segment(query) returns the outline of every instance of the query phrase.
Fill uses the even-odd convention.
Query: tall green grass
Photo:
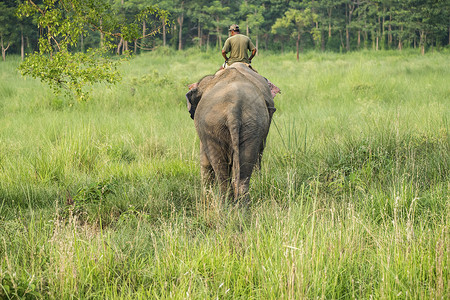
[[[161,51],[135,57],[122,65],[123,81],[115,86],[95,85],[89,102],[79,103],[54,95],[37,81],[20,77],[17,72],[18,57],[0,64],[0,298],[380,298],[450,298],[449,252],[450,238],[450,145],[449,140],[450,66],[448,54],[438,53],[422,56],[412,52],[354,53],[344,54],[306,52],[297,63],[294,54],[263,53],[254,59],[254,67],[282,89],[282,94],[274,98],[277,108],[269,135],[261,170],[254,174],[251,184],[251,202],[248,207],[236,207],[219,197],[214,189],[203,188],[200,183],[198,156],[198,139],[185,105],[187,85],[218,69],[221,62],[220,53],[206,53]]]

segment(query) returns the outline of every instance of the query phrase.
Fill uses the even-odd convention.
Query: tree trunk
[[[385,35],[386,37],[385,30],[385,10],[387,9],[383,8],[383,15],[381,25],[381,32],[382,44],[383,50],[385,50],[385,46],[386,40]]]
[[[325,33],[322,29],[321,36],[321,51],[324,52],[325,50]]]
[[[403,25],[401,25],[401,29],[400,30],[401,34],[400,34],[398,47],[399,51],[402,51],[403,47],[402,38],[403,29]]]
[[[8,42],[8,44],[5,49],[4,44],[3,37],[1,37],[0,46],[1,44],[2,58],[4,62],[6,59],[6,52],[10,46],[10,42]]]
[[[5,48],[3,48],[3,42],[2,45],[2,57],[4,62],[6,59],[6,52],[10,46],[10,43],[7,44],[9,45]]]
[[[184,12],[182,12],[180,16],[177,19],[177,21],[179,25],[179,37],[178,35],[179,41],[178,46],[178,50],[182,50],[183,46],[182,41],[182,28],[184,20]],[[183,4],[182,5],[183,7]]]
[[[315,46],[315,47],[318,51],[320,45],[318,44],[322,42],[319,41],[323,38],[322,37],[321,30],[319,30],[319,24],[318,22],[314,22],[316,23],[316,27],[315,25],[317,32],[320,32],[319,40],[320,38],[320,40],[316,41],[314,37],[314,36],[313,34],[313,39]]]
[[[248,17],[246,20],[246,35],[249,36],[249,30],[248,21]]]
[[[4,48],[3,37],[2,35],[0,38],[0,43],[2,54],[2,58],[4,62],[6,60]]]
[[[392,27],[391,25],[392,21],[392,16],[390,13],[389,17],[390,21],[388,27],[388,45],[390,49],[393,42]]]
[[[375,50],[376,48],[376,31],[373,31],[371,36],[372,44],[372,50]]]
[[[380,16],[378,16],[378,27],[377,32],[376,49],[378,52],[379,48],[380,37],[382,37],[383,31],[383,27]]]
[[[202,33],[200,20],[198,20],[198,38],[199,46],[201,49],[202,45]]]
[[[133,53],[136,54],[137,52],[137,39],[135,39],[134,42],[134,48]]]
[[[357,48],[360,49],[361,39],[361,30],[358,30],[357,43]]]
[[[162,21],[163,23],[163,45],[165,48],[166,44],[166,21],[164,17]]]
[[[145,48],[146,42],[145,35],[146,37],[146,23],[144,19],[142,26],[143,30],[142,28],[142,38],[141,42],[142,48],[140,49]],[[135,52],[136,54],[136,49]],[[142,53],[142,50],[141,51]]]
[[[21,58],[22,62],[24,59],[25,53],[24,55],[25,50],[25,46],[24,39],[23,31],[21,31]]]
[[[349,33],[349,29],[350,28],[346,27],[346,50],[349,51],[350,51],[350,44]]]
[[[332,26],[331,28],[331,23],[332,9],[330,8],[331,9],[327,9],[328,15],[328,36],[330,39],[332,35],[331,34]]]
[[[80,48],[82,53],[84,53],[85,49],[84,48],[84,38],[82,33],[80,36]]]
[[[352,11],[351,6],[349,3],[347,8],[347,5],[346,8],[347,23],[346,28],[346,50],[349,51],[350,51],[350,37],[349,28],[351,23],[351,19],[353,10]]]
[[[128,47],[128,41],[124,40],[122,54],[129,50]]]
[[[121,50],[122,48],[123,42],[123,38],[121,38],[117,47],[116,54],[119,55],[120,55]]]
[[[363,40],[364,45],[364,49],[367,49],[368,39],[368,32],[366,31],[363,32],[363,36],[364,42]]]
[[[421,50],[421,54],[424,55],[425,53],[426,34],[424,30],[420,31],[420,39],[419,43]]]
[[[301,35],[299,32],[297,36],[296,47],[296,56],[298,62],[299,60],[299,47],[301,36]]]
[[[102,48],[104,44],[104,35],[102,29],[102,19],[100,19],[100,47]]]
[[[219,50],[222,46],[222,42],[220,26],[219,25],[217,25],[216,29],[217,35],[217,39],[218,43],[217,43],[218,45],[217,46]],[[216,18],[217,24],[219,24],[220,20],[221,19],[217,16]]]

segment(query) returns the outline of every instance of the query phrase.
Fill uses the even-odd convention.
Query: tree
[[[141,33],[140,37],[136,38],[132,41],[122,41],[122,52],[128,50],[128,42],[134,42],[134,48],[133,52],[137,53],[138,51],[151,50],[152,45],[150,42],[155,39],[148,39],[149,36],[153,36],[155,32],[160,33],[161,29],[165,40],[164,36],[167,30],[167,26],[169,15],[167,11],[163,7],[168,7],[167,1],[132,0],[115,0],[113,8],[115,14],[121,18],[121,22],[132,23],[135,17],[142,11],[146,9],[150,5],[155,8],[166,12],[159,18],[142,18],[137,24]]]
[[[12,1],[0,2],[0,44],[3,62],[6,60],[6,52],[17,37],[18,29],[16,25],[17,19],[15,15],[15,8],[13,5]]]
[[[259,35],[261,32],[261,26],[264,22],[264,18],[263,14],[265,10],[265,8],[263,5],[249,4],[248,1],[244,1],[241,5],[239,9],[240,15],[245,19],[246,27],[246,34],[250,36],[250,32],[249,28],[252,28],[252,32],[256,35],[255,43],[257,48],[259,48]]]
[[[278,26],[277,33],[272,33],[272,28],[278,20],[283,18],[289,9],[304,11],[308,8],[318,18],[305,26],[299,42],[300,50],[309,46],[304,36],[311,36],[315,49],[336,51],[366,48],[372,44],[373,49],[390,49],[396,46],[400,49],[410,46],[419,47],[423,53],[426,48],[450,44],[450,2],[446,0],[304,0],[300,1],[284,0],[195,0],[62,0],[30,0],[43,10],[47,10],[48,4],[62,9],[64,18],[74,18],[76,7],[88,7],[96,6],[103,11],[96,18],[96,28],[86,23],[80,32],[77,46],[69,46],[69,52],[73,53],[77,51],[85,52],[85,48],[97,48],[99,44],[103,48],[104,44],[113,44],[120,53],[128,49],[137,52],[151,49],[160,44],[164,46],[170,43],[172,47],[180,49],[192,46],[209,48],[210,43],[220,47],[227,33],[226,28],[233,23],[239,24],[242,32],[250,35],[259,49],[283,49],[290,46],[285,41],[290,38],[295,26],[282,29]],[[23,53],[27,50],[38,50],[38,36],[47,35],[47,27],[37,27],[38,17],[18,20],[11,13],[10,8],[16,8],[21,3],[29,3],[29,0],[2,0],[0,4],[0,32],[3,39],[3,57],[8,53]],[[172,13],[161,17],[150,17],[137,21],[135,17],[143,9],[150,5]],[[122,38],[130,32],[140,32],[137,37]],[[155,28],[159,28],[161,34],[149,39]],[[91,10],[85,10],[86,18],[91,14]],[[174,31],[170,32],[169,23],[174,25]],[[112,22],[116,26],[111,29]]]
[[[318,18],[317,14],[312,13],[311,9],[307,8],[303,10],[291,9],[286,12],[284,17],[277,19],[275,23],[272,27],[272,33],[279,33],[286,29],[290,31],[292,36],[296,38],[296,48],[297,60],[299,60],[299,46],[301,39],[302,34],[306,32],[310,32],[312,25]]]
[[[392,27],[392,36],[398,40],[397,47],[399,51],[403,50],[405,41],[412,38],[415,35],[414,30],[410,30],[413,28],[413,24],[411,24],[409,4],[405,1],[401,0],[394,0],[390,8],[392,16],[392,20],[389,22]]]
[[[203,9],[204,7],[207,3],[206,1],[194,1],[192,2],[191,2],[188,8],[187,14],[192,20],[192,21],[195,25],[197,30],[197,34],[196,38],[194,38],[197,42],[200,49],[203,45],[203,35],[204,31],[207,26],[208,22],[208,17],[205,13]]]
[[[345,15],[346,23],[345,27],[346,37],[346,46],[345,46],[347,51],[350,51],[350,29],[352,26],[352,20],[353,14],[357,6],[357,0],[356,1],[352,0],[346,0],[345,2],[344,0],[345,10]]]
[[[230,11],[230,7],[224,7],[220,1],[215,1],[208,7],[204,6],[204,11],[209,15],[212,20],[212,23],[215,29],[216,41],[216,48],[221,48],[223,44],[222,41],[223,28],[225,28],[230,25],[230,21],[226,18],[221,17],[224,16]]]
[[[419,45],[423,56],[425,53],[425,48],[427,44],[432,43],[433,39],[438,35],[440,31],[444,31],[448,28],[446,23],[449,19],[449,8],[450,4],[444,0],[408,0],[411,8],[411,14],[412,22],[419,34],[420,40]]]
[[[28,75],[39,79],[48,84],[57,92],[64,90],[70,95],[74,95],[79,100],[87,99],[87,93],[83,87],[98,82],[116,83],[120,78],[117,69],[119,61],[109,58],[108,52],[114,45],[110,42],[115,38],[127,41],[140,37],[140,25],[142,21],[150,16],[161,18],[167,13],[153,7],[148,7],[136,15],[132,23],[121,23],[111,12],[111,7],[108,0],[44,0],[44,6],[38,5],[32,0],[27,0],[19,5],[19,16],[35,16],[40,29],[39,46],[39,51],[27,56],[19,68],[23,75]],[[89,49],[86,53],[70,51],[77,45],[79,36],[89,34],[90,30],[99,31],[108,38],[101,49]],[[157,30],[149,34],[156,34]]]
[[[179,27],[179,39],[178,50],[182,50],[183,48],[183,44],[182,35],[184,19],[184,5],[185,1],[181,1],[180,6],[180,11],[178,15],[177,20]]]
[[[353,28],[355,28],[362,33],[364,48],[368,48],[369,39],[371,36],[373,43],[373,48],[378,51],[378,42],[380,37],[378,19],[379,17],[378,4],[372,1],[368,1],[363,3],[362,3],[355,9],[355,13],[357,20],[353,22]],[[358,42],[358,48],[360,45],[360,36]]]

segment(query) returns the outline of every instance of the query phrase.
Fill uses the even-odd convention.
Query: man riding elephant
[[[239,26],[235,24],[232,24],[229,29],[231,35],[225,42],[224,46],[222,50],[222,55],[225,60],[225,65],[224,67],[232,65],[233,63],[240,62],[250,64],[253,58],[256,54],[257,50],[250,38],[240,33]],[[250,57],[248,57],[248,51],[252,52],[251,53]],[[227,57],[227,53],[230,53],[230,57]]]
[[[222,191],[226,193],[230,187],[235,200],[242,199],[246,202],[249,198],[248,194],[250,178],[255,166],[260,167],[261,160],[273,114],[275,110],[273,98],[281,90],[251,68],[250,64],[257,51],[255,46],[247,36],[239,34],[239,29],[237,25],[230,26],[231,36],[225,43],[222,53],[227,65],[213,75],[209,75],[197,82],[189,85],[189,91],[186,95],[188,109],[200,139],[200,160],[202,177],[205,183],[218,182]],[[227,57],[226,53],[230,53],[230,58]],[[250,49],[251,56],[247,57]]]
[[[232,24],[229,29],[231,35],[225,42],[224,46],[222,50],[222,55],[225,59],[225,63],[221,69],[223,69],[230,66],[234,63],[243,63],[247,66],[253,71],[258,72],[251,66],[251,62],[257,52],[257,49],[252,42],[250,38],[240,33],[239,26],[236,24]],[[280,93],[280,89],[266,78],[265,78],[270,89],[271,90],[272,98],[278,93]],[[248,51],[252,52],[251,53],[250,57],[248,57]],[[230,57],[227,57],[227,53],[230,53]]]

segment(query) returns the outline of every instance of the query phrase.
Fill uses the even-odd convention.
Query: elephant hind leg
[[[201,168],[201,172],[202,182],[206,185],[211,185],[214,183],[215,177],[215,173],[211,164],[204,150],[202,144],[201,147],[200,162]]]
[[[214,167],[216,176],[220,189],[221,192],[224,196],[229,197],[231,196],[230,190],[231,184],[230,171],[230,167],[228,163],[226,162],[221,161],[216,164],[214,164]]]
[[[262,155],[263,145],[255,142],[250,142],[241,146],[240,157],[240,180],[239,184],[237,188],[239,192],[239,198],[243,200],[243,202],[247,202],[250,200],[249,193],[249,185],[251,176],[255,167],[259,169]]]
[[[249,188],[250,178],[253,171],[254,165],[253,163],[243,163],[245,164],[241,164],[240,171],[241,172],[239,186],[237,187],[239,195],[239,200],[241,200],[245,203],[249,201],[250,200],[249,195]]]
[[[255,166],[257,169],[257,170],[261,170],[261,163],[264,150],[265,146],[265,139],[261,144],[260,149],[258,154],[258,158]]]
[[[202,182],[204,187],[208,188],[212,187],[216,183],[219,185],[220,192],[224,196],[222,197],[231,198],[232,194],[230,190],[230,186],[229,167],[227,164],[223,164],[219,163],[214,165],[215,167],[211,164],[205,154],[201,154],[201,172]]]
[[[212,185],[217,183],[219,187],[222,194],[227,195],[229,194],[230,180],[229,171],[230,173],[230,168],[226,152],[223,151],[222,145],[210,142],[205,143],[201,142],[200,147],[201,152],[200,157],[201,170],[202,180],[205,185]]]

